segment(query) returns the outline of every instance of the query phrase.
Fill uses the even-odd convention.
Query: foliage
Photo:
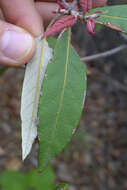
[[[96,22],[111,28],[115,30],[121,31],[122,32],[127,33],[127,5],[122,5],[118,6],[118,5],[116,6],[107,6],[103,8],[99,8],[93,9],[90,11],[89,10],[89,14],[91,14],[95,12],[102,11],[102,14],[98,17],[96,18]]]
[[[5,67],[0,67],[0,76],[2,76],[8,69],[8,67],[4,66]]]
[[[78,123],[82,108],[83,108],[81,103],[83,99],[83,92],[86,91],[86,78],[82,64],[80,60],[70,45],[70,37],[69,28],[68,32],[65,32],[60,39],[54,40],[52,42],[52,38],[50,38],[49,43],[53,49],[54,52],[52,60],[52,63],[48,65],[46,73],[46,77],[42,86],[42,95],[40,98],[40,103],[38,115],[40,119],[40,121],[38,129],[40,138],[39,147],[39,168],[44,169],[51,159],[57,155],[64,148],[67,143],[71,139],[73,131]],[[126,22],[127,18],[126,13],[127,5],[122,5],[120,6],[107,6],[100,8],[92,9],[88,11],[84,17],[88,26],[88,31],[93,32],[94,26],[95,24],[103,25],[121,32],[126,32],[127,30]],[[59,21],[54,24],[49,31],[55,31],[53,27],[60,23],[59,30],[64,23]],[[69,12],[65,11],[65,14],[72,14]],[[78,17],[83,16],[78,13]],[[66,84],[63,84],[65,80]],[[55,30],[57,31],[57,26]]]
[[[43,169],[53,157],[59,153],[65,146],[69,141],[73,134],[73,130],[76,128],[82,112],[84,95],[86,92],[86,76],[85,69],[83,65],[78,56],[70,45],[70,31],[63,33],[63,35],[57,43],[54,50],[54,56],[51,63],[48,65],[46,75],[42,88],[42,95],[40,98],[40,103],[38,116],[40,119],[40,121],[38,129],[40,137],[39,148],[39,169]]]
[[[45,169],[51,160],[63,150],[72,137],[75,129],[78,124],[82,111],[84,103],[86,92],[86,71],[84,66],[79,57],[72,46],[70,45],[71,41],[71,30],[69,27],[72,26],[69,20],[71,16],[76,17],[73,19],[83,18],[82,20],[87,24],[87,28],[90,33],[94,33],[95,25],[104,25],[112,29],[122,32],[127,33],[127,28],[126,24],[127,18],[127,5],[122,5],[118,6],[107,6],[100,8],[92,9],[87,12],[80,15],[80,13],[69,11],[71,10],[64,9],[64,19],[66,20],[61,19],[52,26],[56,28],[52,28],[49,32],[48,35],[44,35],[44,37],[48,36],[49,34],[53,34],[59,30],[69,28],[69,29],[62,34],[57,40],[53,38],[49,37],[47,40],[49,44],[53,51],[52,60],[48,60],[46,64],[47,66],[43,75],[43,83],[42,83],[40,72],[41,70],[40,63],[38,64],[39,68],[39,72],[37,67],[37,71],[36,73],[32,67],[29,72],[29,73],[33,71],[33,75],[40,79],[38,84],[38,92],[33,95],[33,102],[36,98],[36,106],[33,104],[33,107],[38,114],[38,118],[33,119],[39,119],[39,124],[33,120],[32,121],[37,128],[38,132],[39,145],[38,166],[38,170],[43,172],[39,174],[35,171],[30,172],[26,175],[18,172],[4,172],[1,177],[1,185],[4,190],[11,190],[20,189],[24,190],[29,187],[33,189],[38,190],[43,188],[46,190],[51,190],[55,188],[53,182],[54,177],[51,168]],[[60,184],[55,190],[66,189],[66,185]],[[45,56],[39,53],[39,59],[36,53],[36,57],[41,63],[41,67],[43,62],[41,58]],[[2,72],[0,72],[0,75],[7,69],[3,68]],[[41,44],[39,51],[44,49]],[[30,94],[30,90],[28,88],[28,94]],[[33,138],[32,143],[35,138],[37,133],[34,138],[32,133]],[[65,20],[68,23],[64,23]],[[73,13],[74,15],[69,15]],[[31,75],[28,79],[32,80],[30,79]],[[58,24],[60,24],[58,28]],[[40,84],[41,88],[39,88]],[[72,23],[75,24],[76,22]]]
[[[53,171],[51,167],[47,167],[44,172],[39,174],[37,170],[31,171],[26,174],[16,171],[7,171],[2,173],[0,177],[0,185],[2,188],[2,190],[26,190],[30,189],[37,190],[43,190],[41,189],[47,190],[51,190],[55,189],[54,182],[54,175]]]
[[[65,184],[59,184],[56,188],[55,190],[66,190],[67,189],[67,185]]]

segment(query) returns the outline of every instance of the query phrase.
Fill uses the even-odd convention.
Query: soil
[[[69,184],[68,190],[123,190],[127,189],[127,136],[126,138],[127,130],[127,81],[127,58],[126,60],[127,49],[117,54],[104,59],[101,59],[84,64],[86,64],[88,75],[88,83],[87,96],[82,117],[80,121],[78,129],[72,140],[66,149],[57,158],[52,161],[52,165],[56,175],[56,183],[64,182]],[[20,112],[20,101],[21,91],[24,74],[24,69],[18,68],[9,68],[0,78],[0,156],[0,172],[7,170],[20,170],[26,172],[34,168],[37,164],[37,145],[35,144],[32,152],[25,162],[21,162],[21,151]],[[126,43],[119,33],[108,29],[102,28],[102,30],[95,35],[91,36],[87,33],[84,26],[79,26],[79,25],[73,29],[74,33],[73,38],[73,44],[79,53],[81,57],[104,51],[120,45]]]

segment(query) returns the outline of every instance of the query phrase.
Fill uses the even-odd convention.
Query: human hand
[[[21,65],[26,63],[33,55],[35,51],[35,42],[34,37],[36,37],[42,34],[44,30],[44,25],[45,25],[53,18],[54,14],[52,13],[58,6],[55,2],[55,0],[4,0],[0,0],[0,6],[1,10],[0,15],[0,64],[4,65],[15,66]],[[48,2],[43,2],[46,1]]]
[[[46,25],[54,16],[53,11],[54,11],[58,8],[57,1],[58,0],[0,0],[0,9],[1,7],[0,14],[0,64],[4,65],[15,66],[21,65],[26,63],[33,55],[35,51],[35,41],[34,37],[36,37],[42,34],[44,30],[44,25]],[[91,0],[91,3],[92,1],[94,7],[101,6],[105,4],[107,0]],[[87,4],[89,0],[86,0]],[[68,0],[66,1],[70,1],[72,0]]]

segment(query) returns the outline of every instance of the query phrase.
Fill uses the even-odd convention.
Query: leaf
[[[59,184],[56,188],[55,190],[66,190],[67,188],[67,184]]]
[[[1,66],[0,69],[0,76],[2,76],[8,69],[9,68],[5,66]]]
[[[62,30],[63,29],[68,28],[74,25],[75,23],[76,25],[76,17],[72,15],[65,15],[61,17],[57,20],[56,21],[49,29],[48,28],[44,34],[43,33],[43,38],[45,38],[54,34]]]
[[[29,185],[29,187],[32,189],[41,190],[45,189],[43,190],[53,190],[55,185],[54,184],[54,173],[51,167],[48,166],[44,172],[40,173],[37,172],[37,170],[32,171],[28,173],[27,177],[27,181]]]
[[[25,175],[19,172],[15,171],[6,171],[8,172],[3,172],[1,176],[0,177],[0,185],[1,185],[3,190],[26,190],[27,185],[25,177]]]
[[[35,138],[36,138],[37,134],[37,128],[36,128],[38,121],[37,113],[38,109],[38,105],[40,93],[40,91],[43,79],[44,78],[46,69],[49,62],[52,56],[52,52],[51,48],[49,48],[47,43],[44,39],[42,43],[42,40],[39,38],[38,37],[36,41],[37,43],[37,48],[36,52],[34,56],[28,64],[27,63],[25,74],[22,92],[21,105],[21,111],[22,131],[22,151],[23,151],[22,155],[23,161],[29,153],[30,151]]]
[[[103,11],[104,13],[100,15],[101,16],[96,19],[96,20],[103,23],[105,25],[113,29],[120,30],[120,28],[123,32],[127,33],[127,5],[118,5],[120,6],[116,5],[118,6],[107,6],[103,8],[91,9],[93,10],[89,11],[89,14],[93,13],[97,11]],[[115,27],[116,26],[118,27]]]
[[[20,172],[16,171],[9,171],[3,172],[0,176],[0,186],[1,186],[3,190],[33,190],[31,189],[36,190],[43,190],[41,189],[48,190],[54,190],[55,187],[54,182],[54,173],[51,167],[49,166],[48,166],[43,173],[38,173],[37,170],[33,170],[27,173],[26,175]]]
[[[76,128],[80,118],[83,107],[84,94],[86,94],[86,74],[84,66],[79,57],[74,50],[70,45],[70,30],[64,33],[61,38],[57,42],[54,50],[54,54],[52,62],[48,65],[46,73],[46,77],[44,80],[43,85],[41,90],[43,95],[40,98],[40,103],[38,115],[40,119],[40,122],[38,128],[38,132],[40,136],[39,149],[39,170],[43,170],[52,158],[56,156],[65,146],[70,140],[73,134],[74,129]]]
[[[53,50],[55,48],[57,40],[56,38],[49,36],[47,39],[47,41],[49,45],[49,48],[50,46]]]

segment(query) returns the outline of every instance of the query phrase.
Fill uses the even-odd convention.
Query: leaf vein
[[[40,74],[43,62],[43,57],[45,45],[45,38],[43,41],[41,53],[40,60],[39,68],[38,69],[38,73],[36,85],[35,97],[33,103],[33,107],[31,120],[29,130],[30,132],[32,125],[34,116],[36,108],[37,98],[39,92],[39,88]],[[27,150],[28,142],[27,140],[26,149],[24,150]],[[27,139],[29,139],[30,133],[28,133],[28,135]]]
[[[61,94],[61,96],[60,100],[57,114],[54,126],[53,135],[52,137],[54,138],[55,132],[57,127],[58,117],[59,119],[59,114],[60,114],[63,101],[65,89],[67,79],[68,67],[68,61],[69,63],[68,59],[69,60],[70,46],[70,34],[71,30],[69,27],[68,32],[69,30],[68,35],[67,47],[66,56],[65,70],[64,79],[63,86]]]

